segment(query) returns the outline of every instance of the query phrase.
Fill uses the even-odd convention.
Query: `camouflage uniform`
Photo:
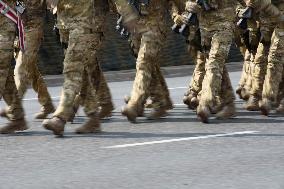
[[[160,53],[164,44],[166,35],[163,31],[166,31],[166,22],[165,17],[169,7],[168,0],[163,0],[159,1],[149,1],[149,5],[145,5],[141,4],[141,14],[143,15],[139,21],[138,25],[144,26],[145,30],[141,35],[141,42],[140,47],[136,64],[136,76],[134,82],[130,100],[127,105],[122,111],[123,115],[127,116],[128,120],[135,122],[138,115],[138,110],[143,106],[146,99],[150,95],[149,90],[151,86],[156,86],[156,91],[161,91],[166,89],[162,89],[161,82],[162,84],[161,78],[157,77],[156,73],[160,71],[159,65]],[[151,115],[151,118],[159,117],[165,114],[165,110],[166,100],[167,99],[166,94],[162,93],[157,93],[159,96],[159,101],[157,104],[157,108],[155,108]]]
[[[262,112],[264,115],[268,115],[273,105],[277,105],[279,100],[278,97],[279,97],[279,93],[281,90],[281,82],[283,82],[284,71],[283,66],[284,61],[283,57],[284,51],[284,23],[282,22],[275,26],[274,29],[273,34],[271,40],[271,44],[268,57],[268,62],[266,74],[263,87],[262,96],[262,100],[260,103],[260,108]],[[272,2],[283,14],[284,10],[284,1],[278,1],[272,1]],[[282,112],[281,111],[281,104],[278,110],[278,111]]]
[[[0,13],[0,23],[1,27],[0,32],[0,56],[1,60],[0,67],[0,98],[4,97],[3,98],[7,105],[7,109],[3,112],[1,112],[1,116],[7,117],[9,121],[8,125],[0,129],[0,133],[4,134],[8,133],[12,133],[16,131],[26,130],[27,128],[26,123],[24,117],[24,112],[20,98],[18,96],[16,85],[15,85],[13,69],[11,63],[13,58],[14,52],[14,42],[16,35],[16,25],[10,20],[6,17]],[[14,8],[16,1],[14,0],[5,1],[10,8]]]
[[[196,63],[196,65],[189,88],[184,97],[184,103],[188,105],[190,109],[194,109],[198,106],[202,88],[202,84],[205,74],[205,69],[206,59],[209,55],[205,52],[201,52],[200,45],[199,36],[198,32],[195,27],[191,27],[191,33],[188,40],[189,42],[189,47],[190,53],[193,59]],[[225,68],[222,74],[221,92],[220,95],[223,96],[221,105],[217,108],[211,111],[217,112],[222,109],[222,106],[230,104],[234,98],[233,90],[229,78],[229,76]],[[196,4],[189,1],[186,4],[186,9],[190,12],[195,12],[194,8]],[[224,110],[219,112],[217,115],[219,117],[226,118],[228,115],[228,109],[224,107]],[[227,101],[230,100],[230,102]]]
[[[197,113],[203,122],[208,122],[208,118],[210,110],[213,111],[218,107],[224,107],[225,111],[228,107],[232,107],[234,110],[234,94],[230,91],[226,92],[222,95],[222,82],[224,82],[228,85],[231,85],[230,80],[227,72],[225,68],[225,62],[228,55],[232,40],[234,32],[235,24],[235,17],[232,13],[236,9],[237,2],[228,0],[221,3],[213,0],[209,1],[210,5],[216,9],[208,12],[202,11],[199,17],[199,22],[201,33],[201,37],[202,45],[204,49],[208,54],[206,63],[205,67],[206,73],[202,84],[202,88],[199,105],[197,109]]]
[[[41,0],[27,0],[23,1],[27,8],[22,16],[24,22],[25,30],[25,46],[27,47],[25,53],[20,50],[16,58],[15,76],[15,80],[16,84],[19,94],[20,98],[22,99],[26,91],[29,84],[32,83],[33,90],[38,93],[38,98],[39,102],[42,106],[41,112],[36,115],[36,118],[42,119],[47,117],[46,116],[54,111],[54,107],[50,96],[48,92],[47,87],[40,73],[37,65],[38,61],[38,53],[43,37],[43,21],[45,10],[45,1]]]
[[[200,35],[199,28],[196,26],[190,26],[189,31],[189,35],[186,41],[188,44],[188,52],[193,60],[196,66],[193,75],[193,77],[189,85],[187,90],[184,95],[183,101],[190,109],[194,109],[194,100],[196,101],[197,100],[197,96],[201,88],[202,81],[205,73],[205,58],[204,53],[200,53],[200,44],[199,39]],[[186,11],[187,1],[177,1],[173,2],[169,2],[172,4],[172,11],[171,15],[173,20],[176,25],[180,26],[184,23],[182,14]]]
[[[96,89],[98,89],[98,81],[93,80],[97,77],[94,77],[99,66],[97,63],[97,51],[101,43],[101,33],[96,31],[94,20],[94,10],[96,2],[92,0],[59,0],[57,7],[58,25],[61,41],[69,46],[65,52],[64,69],[64,74],[65,80],[60,103],[52,119],[43,121],[43,126],[47,129],[52,131],[56,135],[63,135],[65,123],[74,114],[74,100],[79,93],[86,94],[83,102],[85,113],[91,118],[84,125],[76,130],[77,133],[92,133],[100,131],[100,125],[97,113],[98,107]],[[128,4],[127,0],[114,0],[118,8],[126,18],[124,21],[129,26],[137,20],[138,16]]]
[[[266,74],[267,62],[268,61],[267,57],[268,57],[271,40],[272,34],[274,29],[275,21],[274,23],[272,22],[267,18],[260,16],[260,30],[262,38],[261,41],[258,46],[256,54],[254,58],[254,61],[252,61],[251,72],[252,86],[250,92],[250,96],[248,101],[246,105],[246,109],[251,111],[255,111],[259,109],[258,101],[260,100],[262,95],[261,95],[263,87],[264,78]]]
[[[91,79],[97,83],[94,84],[98,87],[94,90],[96,90],[96,94],[99,108],[100,108],[99,112],[99,116],[100,118],[104,118],[112,115],[111,114],[111,113],[114,108],[112,101],[111,93],[106,80],[103,72],[100,66],[100,56],[97,56],[96,60],[95,60],[97,65],[98,65],[95,70],[95,73],[91,76],[95,78]],[[106,16],[109,10],[109,3],[106,3],[105,0],[97,0],[96,2],[95,0],[94,13],[94,22],[93,27],[96,34],[100,35],[98,49],[103,44],[104,38]],[[76,97],[74,103],[74,115],[71,116],[70,121],[72,121],[80,105],[83,105],[87,94],[83,93],[83,91],[81,91]],[[100,53],[102,52],[97,52]]]
[[[172,103],[170,98],[170,94],[164,77],[160,69],[160,63],[157,62],[155,65],[156,67],[154,70],[153,78],[150,87],[148,94],[148,101],[145,101],[145,107],[150,108],[158,108],[161,96],[162,96],[166,97],[165,102],[167,109],[172,109]],[[138,54],[141,42],[141,38],[142,36],[138,34],[131,34],[129,40],[130,47],[133,53],[134,57],[138,58]],[[130,99],[130,97],[126,97],[126,103],[128,103]],[[141,116],[144,112],[140,112]],[[142,106],[141,111],[143,111],[143,107]]]
[[[252,76],[253,64],[256,53],[256,50],[258,46],[259,42],[259,26],[258,22],[254,19],[250,19],[249,21],[248,19],[248,33],[249,47],[246,47],[244,39],[245,38],[240,35],[245,35],[241,29],[239,29],[235,30],[240,32],[238,34],[241,39],[240,51],[242,52],[244,59],[243,69],[242,72],[238,87],[236,91],[236,92],[240,97],[241,99],[248,100],[252,86]],[[237,14],[240,14],[241,10],[239,9]]]
[[[64,127],[66,122],[74,112],[73,108],[75,97],[80,92],[87,95],[84,99],[84,111],[90,119],[81,127],[76,130],[77,133],[91,133],[100,131],[100,126],[97,113],[97,109],[96,90],[98,86],[93,76],[96,72],[98,65],[96,60],[97,56],[97,51],[100,45],[101,33],[95,32],[94,27],[93,18],[94,0],[59,0],[57,7],[58,28],[59,28],[62,41],[68,44],[68,47],[66,51],[64,62],[64,71],[63,71],[65,79],[59,105],[51,120],[45,120],[43,126],[47,129],[52,131],[56,135],[62,135],[64,131]]]

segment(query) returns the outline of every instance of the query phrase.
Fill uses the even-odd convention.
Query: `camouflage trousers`
[[[192,94],[195,96],[197,96],[201,90],[202,88],[202,83],[205,75],[205,71],[206,55],[203,53],[202,53],[194,48],[190,48],[189,51],[190,54],[195,64],[195,67],[194,72],[193,72],[191,81],[188,87],[188,94]]]
[[[24,118],[24,112],[17,90],[15,83],[13,69],[11,64],[14,54],[14,42],[15,38],[16,30],[14,23],[7,18],[0,14],[0,23],[1,27],[0,32],[0,98],[4,97],[3,98],[7,105],[6,112],[9,120],[16,120]]]
[[[242,72],[240,81],[239,82],[239,87],[243,88],[248,94],[251,90],[252,86],[252,75],[253,65],[255,54],[252,53],[247,50],[246,51],[244,55],[244,60]]]
[[[261,98],[262,94],[264,81],[267,69],[269,50],[272,36],[275,26],[276,23],[271,22],[271,21],[266,18],[261,18],[261,25],[260,29],[262,37],[262,39],[258,46],[255,57],[254,56],[254,61],[252,61],[251,74],[252,81],[252,85],[250,93],[251,96],[254,96],[258,98]]]
[[[48,108],[52,105],[52,101],[47,89],[47,87],[39,70],[37,65],[38,63],[38,54],[41,43],[43,36],[43,29],[40,25],[33,28],[25,29],[25,34],[26,50],[24,54],[21,50],[18,54],[16,58],[16,65],[14,73],[15,73],[15,80],[19,95],[22,99],[28,87],[31,82],[34,91],[38,93],[38,99],[40,104],[44,107]]]
[[[160,69],[160,55],[161,49],[163,45],[163,41],[165,38],[164,34],[155,28],[153,31],[149,31],[145,33],[141,36],[137,35],[130,38],[130,45],[133,52],[134,56],[137,56],[136,69],[136,75],[130,100],[128,104],[131,106],[143,106],[149,96],[152,98],[154,108],[162,106],[171,102],[170,98],[170,94],[164,77]]]
[[[257,51],[255,57],[253,62],[252,60],[251,72],[252,86],[250,91],[250,95],[255,96],[259,98],[261,98],[261,96],[263,88],[263,84],[266,73],[267,63],[267,59],[269,51],[269,46],[267,46],[262,43],[260,43],[257,49]]]
[[[205,69],[206,59],[206,54],[198,51],[197,50],[195,54],[193,51],[195,50],[193,50],[190,52],[193,59],[195,60],[196,64],[192,77],[192,79],[188,88],[188,94],[192,94],[200,99],[202,89],[202,85],[204,77],[206,73]],[[222,75],[222,79],[220,95],[221,105],[224,105],[232,103],[235,99],[233,89],[226,66],[224,66],[224,69]]]
[[[97,107],[96,91],[98,88],[98,81],[94,80],[96,78],[95,76],[98,65],[96,60],[97,56],[97,51],[100,45],[100,35],[91,32],[91,30],[78,27],[76,30],[60,30],[60,34],[63,42],[68,42],[68,47],[65,54],[63,75],[64,73],[64,81],[63,88],[59,105],[54,115],[55,116],[67,121],[73,113],[74,101],[76,97],[80,92],[87,95],[85,96],[83,106],[84,106],[84,110],[87,116],[93,116],[97,111]]]
[[[227,92],[229,93],[222,94],[222,82],[226,82],[228,86],[231,85],[230,79],[228,73],[225,68],[225,62],[227,58],[230,48],[233,36],[233,30],[228,28],[224,28],[220,30],[215,30],[210,32],[207,30],[201,30],[205,48],[209,49],[206,63],[205,68],[206,71],[202,85],[202,88],[199,105],[202,106],[207,106],[213,109],[218,106],[225,104],[232,103],[235,98],[233,91]],[[231,97],[226,97],[229,95]],[[227,79],[225,80],[225,76]]]
[[[274,102],[275,102],[279,101],[278,96],[279,98],[279,89],[283,90],[283,86],[280,85],[282,84],[283,85],[283,79],[284,73],[283,75],[284,57],[283,59],[284,51],[284,29],[282,28],[276,28],[272,36],[272,40],[268,58],[267,72],[265,77],[262,94],[262,97],[270,100]]]
[[[111,93],[104,75],[102,71],[99,63],[96,63],[95,73],[93,75],[93,81],[97,82],[96,86],[96,100],[98,104],[96,104],[100,107],[107,105],[112,104],[112,98]],[[80,105],[84,105],[87,94],[86,95],[87,90],[81,90],[81,91],[76,97],[74,103],[74,108],[77,109]],[[83,89],[87,87],[89,87],[84,84],[83,87]]]

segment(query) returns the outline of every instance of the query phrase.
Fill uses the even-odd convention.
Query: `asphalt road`
[[[270,118],[264,117],[255,112],[248,112],[243,110],[241,101],[237,99],[238,114],[236,118],[223,121],[212,118],[210,124],[203,124],[198,121],[194,112],[187,110],[181,101],[189,77],[178,77],[167,79],[172,98],[177,106],[171,111],[168,117],[155,122],[144,119],[139,119],[139,124],[129,124],[120,113],[120,108],[123,104],[123,96],[131,90],[132,81],[110,83],[116,108],[114,115],[111,119],[102,121],[104,133],[93,135],[77,135],[73,133],[74,129],[87,119],[81,111],[74,124],[68,124],[64,138],[55,138],[50,132],[43,129],[40,122],[33,119],[33,115],[40,109],[34,92],[29,90],[25,98],[25,106],[30,127],[28,131],[14,135],[0,136],[0,189],[51,189],[55,188],[113,189],[249,189],[284,189],[284,119],[280,115],[272,114]],[[58,103],[61,87],[50,87],[49,89],[56,103]],[[230,73],[235,87],[240,76],[240,71]],[[0,125],[4,124],[6,120],[0,119]],[[4,106],[3,102],[0,102],[0,107]]]

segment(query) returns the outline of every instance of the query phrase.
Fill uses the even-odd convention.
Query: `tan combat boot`
[[[200,120],[204,123],[209,123],[210,110],[209,110],[208,106],[199,105],[197,108],[197,115]]]
[[[280,104],[276,110],[277,113],[279,113],[283,114],[284,112],[284,99],[282,99],[280,103]]]
[[[8,118],[7,114],[6,109],[2,109],[1,111],[0,109],[0,117],[7,118]]]
[[[162,103],[161,101],[157,102],[158,107],[157,105],[156,108],[153,101],[153,110],[152,110],[147,118],[153,120],[158,119],[162,117],[164,117],[168,115],[167,111],[173,109],[173,105],[172,101],[168,95]]]
[[[155,108],[152,110],[147,118],[151,120],[155,120],[163,117],[166,117],[168,113],[167,112],[168,109],[164,106],[164,107]]]
[[[128,120],[132,123],[136,123],[136,119],[138,115],[138,109],[137,107],[126,105],[128,106],[123,107],[121,113],[122,111],[122,115],[127,117]]]
[[[44,120],[42,124],[44,128],[53,132],[54,134],[55,135],[59,136],[63,136],[65,124],[66,124],[66,121],[65,121],[58,117],[54,117],[50,119]]]
[[[249,111],[258,111],[260,110],[259,105],[259,100],[261,100],[257,97],[252,95],[252,97],[251,95],[246,105],[246,109]]]
[[[14,133],[18,131],[23,131],[28,129],[25,119],[23,118],[24,119],[14,120],[10,122],[5,126],[1,128],[0,129],[0,133],[3,134],[10,134]]]
[[[198,108],[199,102],[199,101],[197,97],[193,97],[190,102],[191,106],[193,110],[196,110],[197,106]]]
[[[238,86],[236,90],[236,94],[238,95],[241,100],[242,98],[241,94],[243,87],[239,86]]]
[[[196,109],[197,106],[194,105],[196,105],[197,95],[195,93],[191,92],[187,92],[186,94],[185,92],[183,99],[183,103],[188,106],[188,109],[192,109],[192,110]],[[192,103],[193,101],[193,105]]]
[[[272,108],[272,103],[269,99],[265,98],[263,98],[259,103],[259,107],[262,114],[263,115],[268,116]]]
[[[236,112],[235,104],[234,103],[230,103],[230,104],[224,106],[223,109],[216,114],[216,118],[221,119],[227,119],[231,118],[235,116]]]
[[[246,100],[244,101],[248,101],[250,97],[250,95],[244,87],[241,91],[240,98],[241,99]]]
[[[82,134],[97,133],[101,132],[101,130],[99,118],[96,114],[95,116],[91,116],[89,120],[83,125],[81,127],[77,128],[75,132],[78,134]]]
[[[143,117],[144,115],[144,108],[146,107],[142,106],[140,107],[138,107],[137,114],[138,117]],[[127,95],[124,97],[124,101],[127,105],[128,103],[129,102],[131,97]]]
[[[99,114],[99,118],[101,119],[105,118],[110,117],[112,116],[112,112],[114,109],[113,103],[108,103],[110,104],[101,105],[101,108]]]
[[[40,112],[36,114],[35,115],[35,119],[43,119],[47,118],[47,116],[55,111],[55,109],[52,103],[51,103],[49,104],[48,104],[42,107]]]

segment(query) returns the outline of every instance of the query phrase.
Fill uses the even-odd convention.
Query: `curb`
[[[165,77],[168,78],[178,77],[191,76],[193,72],[195,66],[193,65],[184,65],[180,66],[162,67],[161,69]],[[115,82],[130,81],[134,80],[136,72],[135,68],[132,70],[112,71],[110,71],[104,72],[106,78],[108,82]],[[47,85],[50,86],[60,86],[64,83],[64,79],[63,75],[46,75],[48,76],[44,76],[44,80],[45,80]],[[228,71],[230,72],[234,72],[239,71],[242,69],[242,63],[240,62],[233,62],[226,64]]]

